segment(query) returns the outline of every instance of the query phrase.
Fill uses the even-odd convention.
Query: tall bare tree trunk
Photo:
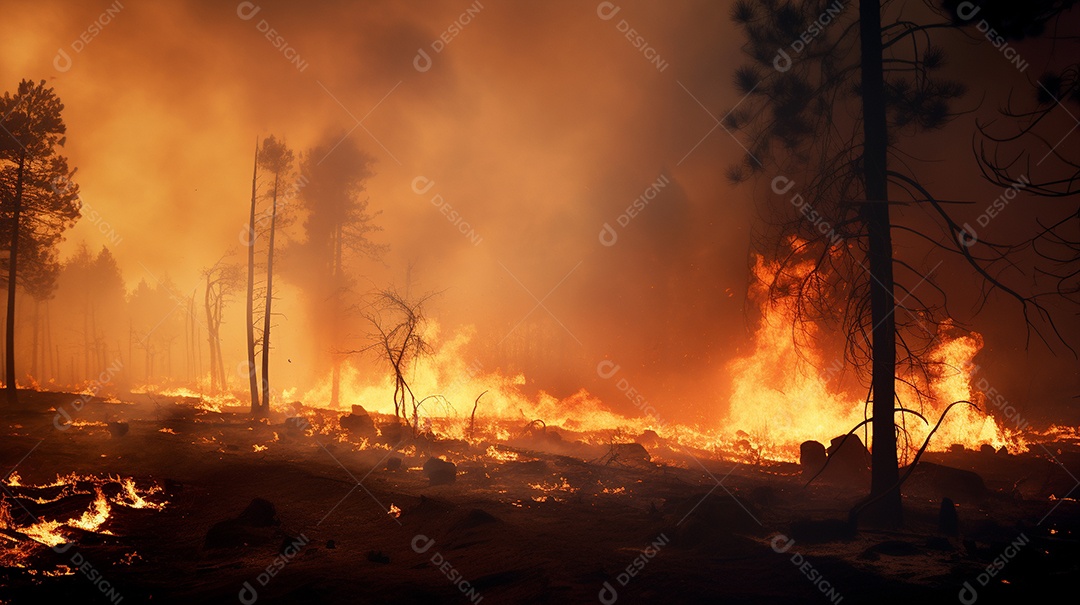
[[[256,416],[259,412],[259,394],[255,360],[254,311],[254,298],[255,242],[256,188],[258,160],[258,142],[255,149],[249,224],[247,297],[246,295],[246,328],[249,383],[251,398],[251,413]]]
[[[218,367],[216,356],[215,337],[216,339],[216,328],[212,311],[212,272],[207,272],[204,296],[204,306],[207,322],[207,336],[210,353],[210,384],[209,391],[212,395],[218,391],[218,377],[217,373]]]
[[[40,312],[40,301],[34,299],[33,323],[32,344],[30,374],[36,381],[40,381],[41,377],[38,371],[39,343],[39,332],[41,331]]]
[[[865,192],[868,199],[862,213],[868,229],[869,262],[871,278],[870,293],[872,327],[872,465],[871,498],[880,498],[869,511],[872,522],[879,525],[898,526],[902,523],[902,504],[898,487],[897,446],[894,415],[896,350],[894,278],[887,176],[887,151],[888,147],[881,34],[881,13],[879,0],[860,0],[861,71],[864,138],[863,163]]]
[[[343,227],[340,223],[337,227],[333,244],[334,248],[334,254],[333,265],[331,274],[335,290],[332,299],[332,321],[331,344],[332,375],[331,408],[336,409],[340,407],[340,388],[342,359],[340,353],[337,339],[340,331],[342,285],[342,233]]]
[[[221,342],[221,331],[223,299],[221,291],[219,286],[218,296],[215,301],[215,326],[214,343],[216,350],[215,354],[219,365],[218,372],[222,390],[227,392],[228,388],[228,381],[223,358]]]
[[[15,308],[17,273],[17,262],[24,176],[26,161],[26,155],[24,150],[20,155],[17,173],[12,219],[10,255],[9,255],[5,342],[5,389],[8,405],[18,405],[17,397],[14,340],[15,322]]]
[[[272,307],[273,287],[273,265],[277,208],[277,200],[279,183],[277,173],[275,175],[272,198],[272,208],[268,242],[267,263],[266,295],[265,302],[262,357],[262,402],[261,411],[264,416],[269,414],[269,360]]]
[[[45,301],[45,317],[43,327],[43,332],[42,369],[45,375],[50,379],[57,379],[56,370],[53,364],[53,357],[52,352],[53,344],[51,332],[51,310],[48,300]]]

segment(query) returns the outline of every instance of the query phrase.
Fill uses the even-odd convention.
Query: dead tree
[[[284,183],[292,169],[294,153],[282,142],[271,136],[264,140],[258,156],[258,164],[273,175],[273,182],[268,196],[270,203],[267,252],[265,298],[265,307],[263,315],[263,327],[261,341],[262,347],[261,351],[262,377],[261,383],[262,401],[259,407],[259,414],[265,416],[269,414],[270,404],[270,382],[269,377],[271,324],[272,314],[275,242],[279,216],[279,196],[282,192]]]
[[[210,360],[210,393],[228,389],[228,377],[226,373],[221,347],[221,337],[222,313],[228,298],[232,291],[239,287],[240,282],[239,267],[224,263],[225,257],[221,257],[211,268],[204,270],[203,274],[205,279],[204,304]]]
[[[396,416],[409,425],[410,415],[416,418],[418,414],[419,404],[409,382],[409,374],[423,357],[431,353],[432,349],[424,333],[425,328],[424,305],[434,294],[412,299],[390,288],[377,293],[369,309],[364,315],[373,329],[369,336],[372,341],[366,348],[351,353],[374,350],[391,371],[394,384],[393,400]]]
[[[926,354],[935,343],[941,322],[949,316],[947,291],[934,279],[937,266],[926,260],[934,252],[960,257],[990,288],[1016,299],[1029,326],[1043,337],[1060,336],[1042,300],[1007,284],[985,266],[990,259],[973,254],[963,240],[963,225],[954,217],[955,202],[934,197],[913,170],[907,135],[941,129],[958,117],[950,107],[966,92],[963,84],[940,76],[946,54],[933,40],[942,32],[958,35],[955,13],[927,4],[916,23],[902,4],[863,0],[852,6],[820,0],[739,2],[732,9],[732,18],[746,33],[751,62],[735,71],[735,86],[745,98],[722,120],[724,127],[748,140],[744,160],[729,170],[729,178],[737,183],[761,175],[770,188],[761,205],[762,221],[756,237],[757,250],[775,263],[769,283],[770,300],[794,300],[793,339],[804,346],[815,324],[831,325],[846,335],[845,358],[866,381],[873,440],[871,506],[866,513],[882,526],[902,524],[897,457],[897,414],[917,402],[898,400],[895,386],[907,376],[929,376]],[[897,240],[914,253],[902,256],[895,254]],[[916,399],[927,396],[916,387]]]
[[[255,337],[254,298],[255,270],[256,216],[258,163],[259,149],[258,142],[256,142],[253,164],[249,220],[249,224],[246,236],[242,240],[248,250],[246,304],[246,343],[247,365],[251,402],[251,414],[258,415],[260,409],[258,383],[256,374],[255,355],[256,348]]]
[[[1027,252],[1036,258],[1036,275],[1044,284],[1043,297],[1061,296],[1080,304],[1080,160],[1076,145],[1068,145],[1067,138],[1076,135],[1072,121],[1080,108],[1080,64],[1073,63],[1054,73],[1043,74],[1030,91],[1023,91],[1002,108],[998,119],[978,123],[980,137],[975,144],[975,153],[985,179],[1007,190],[1022,182],[1025,193],[1052,201],[1037,219],[1035,232],[1011,241],[1002,241],[975,230],[981,230],[981,222],[965,226],[973,254],[997,260],[1004,265],[1004,260]]]

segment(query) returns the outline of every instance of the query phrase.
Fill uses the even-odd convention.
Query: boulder
[[[645,447],[638,443],[617,443],[611,445],[609,451],[601,460],[606,464],[610,464],[615,463],[630,466],[653,466],[651,463],[651,456],[645,448]]]
[[[843,436],[833,438],[827,451],[828,457],[828,463],[823,475],[824,479],[831,482],[848,484],[861,489],[870,476],[870,454],[857,435],[853,435]]]
[[[352,436],[359,438],[366,438],[370,439],[375,437],[377,433],[375,423],[363,407],[358,405],[353,405],[351,413],[343,416],[339,420],[340,427]]]
[[[275,506],[270,502],[261,498],[255,498],[239,516],[216,523],[209,528],[204,541],[204,548],[212,549],[236,548],[240,547],[265,544],[272,540],[275,532],[275,527],[281,523],[277,520]]]
[[[456,464],[434,457],[430,457],[423,466],[423,473],[429,480],[429,485],[434,486],[454,483],[456,479]]]
[[[395,419],[387,422],[379,426],[380,435],[376,438],[379,442],[393,446],[399,445],[408,439],[410,435],[411,428],[403,423],[399,420]]]
[[[389,564],[391,561],[390,557],[381,551],[373,550],[368,552],[367,557],[368,561],[381,564]]]
[[[947,498],[954,502],[965,503],[977,503],[983,501],[989,494],[982,477],[973,471],[949,467],[927,462],[920,462],[902,488],[908,493],[936,499]],[[901,475],[907,470],[902,468]]]
[[[262,498],[255,498],[235,520],[246,525],[254,527],[269,527],[280,523],[276,517],[276,509],[274,504]]]
[[[790,529],[790,535],[797,543],[812,544],[819,544],[853,540],[856,536],[856,527],[846,520],[836,519],[822,519],[820,520],[802,520],[794,522]]]
[[[824,445],[816,441],[805,441],[800,446],[800,466],[803,477],[807,480],[817,474],[825,464],[827,460],[827,453]]]
[[[290,417],[285,419],[284,424],[285,433],[290,436],[300,436],[304,434],[308,428],[311,428],[311,424],[307,417],[300,416]]]
[[[942,499],[939,512],[938,531],[945,536],[958,537],[960,532],[959,527],[959,519],[955,503],[947,497]]]
[[[654,430],[645,430],[636,440],[636,442],[641,444],[647,448],[655,448],[662,444],[662,439]]]

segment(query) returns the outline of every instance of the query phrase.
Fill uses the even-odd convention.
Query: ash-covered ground
[[[1076,444],[1036,444],[1024,454],[962,451],[926,455],[904,488],[906,528],[894,531],[849,526],[847,513],[867,493],[862,476],[830,472],[808,486],[797,463],[746,463],[717,452],[691,451],[651,435],[584,436],[540,423],[506,423],[507,440],[449,440],[396,428],[388,418],[304,408],[296,419],[253,420],[241,410],[218,412],[197,409],[193,400],[134,394],[129,404],[91,400],[67,422],[54,411],[76,395],[21,392],[21,410],[0,409],[5,437],[0,443],[0,461],[5,469],[0,594],[2,602],[231,603],[830,603],[1015,602],[1074,589],[1080,560],[1075,470],[1080,468]]]

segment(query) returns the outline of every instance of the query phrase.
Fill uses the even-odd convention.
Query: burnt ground
[[[976,588],[979,603],[1016,602],[1047,594],[1075,594],[1080,554],[1080,509],[1073,498],[1080,458],[1075,447],[1056,444],[1021,455],[963,452],[927,455],[928,462],[978,472],[984,484],[942,469],[919,474],[905,489],[906,527],[896,531],[866,529],[850,534],[842,521],[864,490],[839,482],[804,487],[797,465],[750,465],[650,442],[651,463],[637,458],[633,447],[612,461],[610,446],[577,444],[568,432],[557,442],[541,433],[473,446],[461,441],[409,440],[396,451],[341,441],[335,426],[315,435],[285,425],[283,416],[261,424],[238,413],[195,412],[187,401],[142,395],[134,405],[90,401],[66,431],[54,428],[55,406],[70,405],[73,395],[24,392],[19,410],[0,409],[0,464],[19,473],[22,484],[45,484],[70,473],[132,477],[141,490],[155,483],[164,490],[146,499],[169,504],[162,510],[114,508],[102,534],[68,530],[72,547],[60,554],[20,535],[17,515],[0,544],[9,554],[26,553],[25,567],[0,567],[0,601],[9,602],[237,603],[254,601],[242,592],[245,581],[256,590],[258,603],[611,603],[887,603],[956,602],[965,582]],[[433,486],[421,468],[431,455],[458,463],[455,482]],[[960,536],[945,536],[938,530],[941,496],[949,496],[958,503]],[[71,566],[75,556],[91,565],[68,575],[46,576]],[[103,422],[126,420],[128,433],[115,436]],[[258,497],[274,505],[271,513],[249,505]],[[246,520],[219,526],[207,544],[211,526],[242,516]],[[788,546],[777,534],[796,538],[783,554],[771,545]],[[402,456],[400,469],[387,469],[388,459]],[[601,593],[606,581],[617,593]]]

